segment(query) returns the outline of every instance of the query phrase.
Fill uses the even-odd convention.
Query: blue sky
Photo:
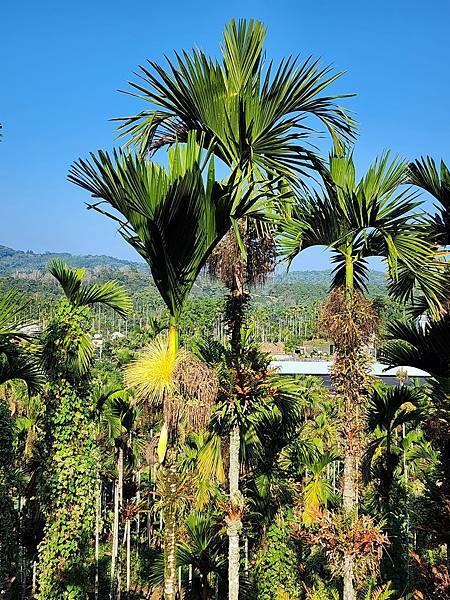
[[[70,2],[2,0],[0,121],[4,126],[4,137],[0,147],[0,243],[19,249],[66,251],[82,254],[105,254],[134,259],[135,255],[105,219],[84,209],[87,194],[65,180],[70,162],[99,148],[110,148],[114,142],[114,128],[109,118],[135,112],[141,106],[136,100],[118,92],[145,58],[162,60],[162,54],[196,45],[212,54],[217,53],[223,24],[231,18],[258,18],[268,26],[267,55],[276,59],[292,54],[319,56],[347,74],[335,85],[335,92],[357,92],[357,96],[347,102],[360,123],[360,134],[355,153],[358,167],[363,170],[374,156],[387,147],[409,158],[427,153],[450,162],[450,48],[448,30],[450,3],[446,0],[427,3],[418,0],[309,2],[281,0],[273,1],[180,2],[176,0],[160,2],[102,0]],[[313,250],[296,262],[296,268],[327,268],[327,256]]]

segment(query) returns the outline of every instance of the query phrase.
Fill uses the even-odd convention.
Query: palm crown
[[[304,249],[313,246],[326,246],[331,249],[335,266],[332,287],[344,286],[363,288],[367,282],[368,270],[367,259],[372,256],[387,258],[392,293],[399,299],[407,299],[416,284],[427,290],[427,294],[437,301],[440,297],[442,280],[433,269],[419,268],[426,264],[433,265],[433,245],[423,239],[428,227],[422,219],[418,208],[420,204],[411,190],[399,187],[406,183],[407,163],[397,158],[391,160],[388,152],[384,154],[372,164],[364,177],[357,182],[352,154],[335,153],[330,158],[328,169],[322,172],[324,185],[317,191],[299,193],[295,199],[290,217],[281,224],[280,246],[284,255],[290,263],[296,255]]]
[[[58,316],[51,323],[47,330],[44,345],[43,360],[47,371],[57,374],[61,368],[65,375],[74,375],[76,379],[88,373],[93,355],[93,348],[91,340],[86,330],[86,322],[88,315],[85,310],[94,304],[100,303],[108,306],[122,316],[126,316],[131,310],[132,305],[130,297],[121,285],[113,279],[101,285],[97,284],[88,285],[83,283],[84,269],[72,269],[60,261],[54,260],[49,271],[60,284],[66,296],[66,302],[62,304]]]
[[[168,60],[168,69],[149,61],[149,67],[140,67],[140,82],[131,84],[135,95],[149,103],[151,107],[134,116],[119,119],[121,134],[127,137],[144,152],[153,152],[163,146],[186,140],[189,131],[204,135],[206,146],[214,141],[214,152],[230,167],[239,169],[257,179],[263,173],[279,173],[293,180],[305,165],[311,166],[305,139],[311,136],[311,129],[304,122],[308,115],[318,119],[334,138],[348,139],[352,137],[354,124],[346,111],[336,102],[344,96],[322,94],[342,73],[332,74],[330,68],[320,66],[319,61],[310,57],[302,63],[292,57],[282,61],[276,69],[271,61],[266,65],[264,50],[265,28],[260,21],[231,21],[224,29],[221,61],[211,59],[198,49],[176,55],[176,61]]]
[[[177,144],[169,149],[167,169],[140,156],[117,152],[111,157],[102,151],[90,161],[79,160],[71,169],[69,179],[103,200],[89,206],[118,222],[120,235],[136,249],[149,265],[156,285],[173,318],[178,319],[186,298],[212,250],[234,223],[245,214],[257,209],[258,195],[252,194],[250,188],[238,194],[233,175],[226,184],[215,180],[214,162],[208,153],[204,157],[201,145],[196,142],[195,136],[190,134],[186,145]],[[104,201],[124,217],[122,218],[103,209]]]

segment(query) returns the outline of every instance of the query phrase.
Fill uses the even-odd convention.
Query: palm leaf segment
[[[417,209],[420,204],[411,190],[399,188],[406,182],[407,163],[397,158],[391,159],[388,152],[375,160],[364,177],[357,183],[352,154],[335,153],[330,158],[328,169],[322,172],[323,188],[310,193],[299,193],[293,206],[291,216],[281,224],[280,246],[282,252],[290,263],[301,250],[314,246],[326,246],[332,250],[335,267],[332,287],[344,284],[346,260],[350,260],[353,266],[356,287],[364,288],[368,276],[367,257],[379,256],[387,259],[393,295],[400,299],[405,299],[411,295],[413,286],[418,285],[437,301],[440,297],[443,280],[436,272],[433,259],[434,251],[432,244],[426,241],[426,225]],[[434,268],[425,269],[424,265]]]
[[[92,196],[103,200],[90,207],[118,222],[121,235],[149,264],[155,283],[172,316],[177,321],[185,300],[211,251],[230,228],[235,221],[256,207],[260,196],[252,192],[249,186],[245,191],[235,184],[233,175],[226,184],[215,181],[214,163],[209,154],[204,157],[202,149],[191,133],[186,145],[176,145],[169,149],[167,169],[140,156],[135,156],[118,151],[112,157],[103,151],[93,156],[91,161],[79,160],[72,168],[69,175],[71,181],[91,192]],[[118,212],[120,217],[102,208],[105,202]],[[206,170],[206,183],[203,177]]]
[[[15,290],[10,290],[0,295],[0,385],[14,379],[22,379],[27,385],[31,393],[37,392],[43,383],[43,376],[39,368],[37,357],[29,348],[30,337],[27,331],[27,327],[30,323],[27,314],[29,302],[22,294]]]
[[[450,170],[442,160],[438,168],[435,162],[431,157],[422,157],[409,165],[409,179],[410,183],[419,187],[431,194],[437,201],[437,213],[433,219],[434,232],[436,235],[438,243],[446,247],[450,242]]]
[[[386,336],[387,340],[381,349],[380,355],[383,362],[392,366],[407,365],[425,370],[433,376],[432,384],[435,397],[447,404],[450,396],[450,361],[448,340],[450,335],[450,316],[446,315],[439,320],[431,322],[423,328],[415,323],[406,323],[399,321],[395,321],[389,324]]]
[[[111,280],[101,285],[97,284],[87,285],[83,284],[84,269],[72,269],[63,263],[62,261],[54,260],[51,265],[50,272],[60,284],[70,304],[76,307],[90,306],[97,303],[107,305],[120,315],[124,317],[131,311],[132,305],[130,297],[121,284],[114,280]]]
[[[292,180],[305,165],[311,166],[304,138],[310,137],[311,129],[303,122],[309,115],[317,119],[328,129],[334,139],[347,139],[352,138],[354,123],[345,110],[336,102],[343,97],[323,93],[342,73],[332,74],[329,67],[323,67],[311,57],[302,62],[290,57],[275,68],[272,62],[266,64],[263,48],[266,30],[260,21],[232,21],[225,28],[221,49],[222,61],[212,60],[199,49],[177,55],[175,61],[168,60],[168,70],[154,62],[149,62],[149,67],[140,67],[140,82],[131,83],[135,95],[150,104],[151,108],[133,116],[119,119],[121,135],[128,137],[131,143],[137,145],[142,153],[153,152],[163,146],[186,140],[189,131],[196,131],[198,138],[203,135],[207,148],[214,140],[214,152],[230,167],[259,178],[260,172],[282,175]]]

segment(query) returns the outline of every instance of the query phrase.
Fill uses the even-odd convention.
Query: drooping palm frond
[[[441,319],[428,323],[423,327],[415,322],[406,323],[399,321],[389,323],[386,335],[386,341],[380,349],[380,358],[384,363],[392,366],[407,365],[421,369],[429,373],[433,377],[430,382],[434,407],[447,413],[449,409],[448,402],[450,395],[450,359],[448,341],[450,334],[450,315],[444,315]]]
[[[40,391],[45,381],[43,374],[40,368],[38,357],[31,352],[11,345],[9,348],[4,346],[0,351],[0,385],[12,380],[20,379],[26,383],[30,394],[34,394]]]
[[[232,20],[225,28],[221,49],[223,58],[219,61],[211,59],[198,49],[176,55],[176,61],[167,60],[167,68],[149,60],[149,67],[140,66],[139,81],[130,83],[134,95],[150,104],[150,108],[134,116],[119,119],[121,134],[137,145],[142,153],[153,152],[163,146],[186,140],[189,131],[195,131],[198,138],[202,135],[207,146],[214,140],[214,152],[231,168],[238,166],[244,172],[259,179],[261,172],[282,174],[291,180],[307,166],[312,167],[306,138],[311,137],[311,130],[304,121],[308,117],[313,117],[324,125],[333,138],[347,140],[353,137],[354,123],[348,113],[338,102],[347,96],[327,95],[328,88],[341,76],[311,57],[302,62],[292,57],[285,59],[276,68],[271,60],[267,65],[263,50],[266,28],[258,21]]]
[[[403,386],[396,386],[383,389],[376,389],[370,399],[368,407],[368,414],[367,419],[368,427],[372,432],[377,427],[382,431],[387,431],[391,432],[402,425],[411,422],[417,421],[422,417],[423,413],[420,407],[423,393],[420,389]]]
[[[60,284],[68,300],[72,305],[77,307],[88,306],[98,303],[108,306],[120,315],[124,317],[130,313],[132,306],[131,298],[122,285],[115,280],[111,280],[101,285],[97,284],[87,285],[83,283],[84,269],[72,269],[62,261],[58,260],[54,260],[51,265],[50,272]]]
[[[444,246],[448,245],[450,240],[450,170],[442,160],[438,168],[433,158],[427,156],[416,160],[409,165],[409,179],[410,183],[421,188],[433,196],[437,201],[437,213],[432,220],[435,235],[438,243]]]
[[[384,363],[393,367],[405,365],[418,368],[426,371],[436,378],[443,378],[450,377],[450,367],[448,341],[450,334],[450,316],[445,315],[441,320],[428,323],[423,327],[415,322],[392,321],[388,324],[386,334],[386,341],[380,349],[380,358]]]

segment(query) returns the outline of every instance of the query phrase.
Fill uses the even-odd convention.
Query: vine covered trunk
[[[67,382],[63,381],[53,385],[49,393],[50,402],[53,406],[50,423],[53,434],[52,452],[48,462],[46,479],[48,487],[48,502],[43,540],[39,548],[39,592],[37,597],[41,600],[82,599],[87,598],[88,575],[86,566],[89,562],[86,555],[94,535],[95,521],[97,464],[94,453],[94,434],[89,405],[84,397]]]

